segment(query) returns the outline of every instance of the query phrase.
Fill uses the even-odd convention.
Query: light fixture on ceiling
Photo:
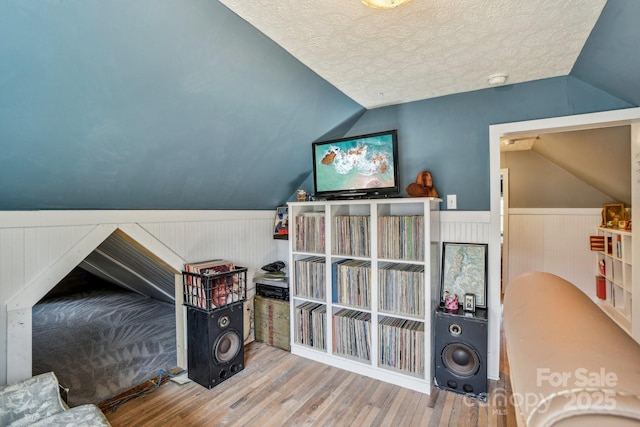
[[[533,144],[536,140],[540,139],[538,135],[532,135],[528,136],[517,137],[507,138],[501,138],[501,142],[505,145],[513,145],[517,143],[524,142],[528,144]]]
[[[504,73],[495,73],[497,74],[493,74],[488,77],[488,81],[489,85],[494,86],[504,85],[507,81],[508,75]]]
[[[383,9],[387,9],[394,8],[400,6],[409,2],[411,0],[361,0],[366,5],[374,8]]]

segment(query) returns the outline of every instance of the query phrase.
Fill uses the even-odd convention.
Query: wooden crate
[[[255,337],[257,341],[265,342],[270,345],[290,351],[290,320],[289,302],[260,296],[256,296],[254,300],[255,320]]]

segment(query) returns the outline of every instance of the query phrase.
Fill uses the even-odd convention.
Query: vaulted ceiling
[[[310,144],[318,140],[397,128],[401,139],[401,187],[407,186],[424,167],[433,171],[439,193],[457,194],[459,210],[488,210],[488,127],[492,124],[640,106],[640,54],[640,3],[636,0],[459,0],[414,0],[394,10],[372,10],[357,0],[253,0],[64,0],[3,0],[0,9],[0,209],[271,209],[287,201],[299,186],[312,191]],[[503,72],[509,75],[505,86],[488,87],[487,76]]]
[[[375,9],[367,6],[360,0],[304,0],[275,2],[268,0],[220,0],[227,6],[345,94],[367,108],[408,102],[487,88],[489,75],[505,74],[509,84],[569,75],[607,0],[512,0],[508,1],[482,0],[413,0],[400,7],[389,9]]]

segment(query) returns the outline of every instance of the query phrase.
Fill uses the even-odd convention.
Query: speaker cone
[[[480,359],[477,353],[474,349],[463,343],[449,343],[443,350],[441,355],[443,364],[449,371],[461,377],[470,377],[475,375],[480,368]]]
[[[215,358],[218,363],[226,363],[234,359],[240,350],[241,348],[242,342],[239,335],[234,331],[230,330],[219,336],[214,345],[213,352]]]

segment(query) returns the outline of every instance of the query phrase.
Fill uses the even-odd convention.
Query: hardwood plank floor
[[[515,426],[515,416],[513,408],[508,402],[511,395],[506,354],[502,350],[501,377],[499,381],[489,380],[489,397],[486,403],[457,394],[433,388],[430,395],[413,391],[296,356],[286,351],[256,341],[245,347],[245,369],[214,388],[209,390],[194,382],[181,385],[168,381],[149,394],[129,400],[114,411],[104,410],[112,426],[266,426],[466,426]]]

